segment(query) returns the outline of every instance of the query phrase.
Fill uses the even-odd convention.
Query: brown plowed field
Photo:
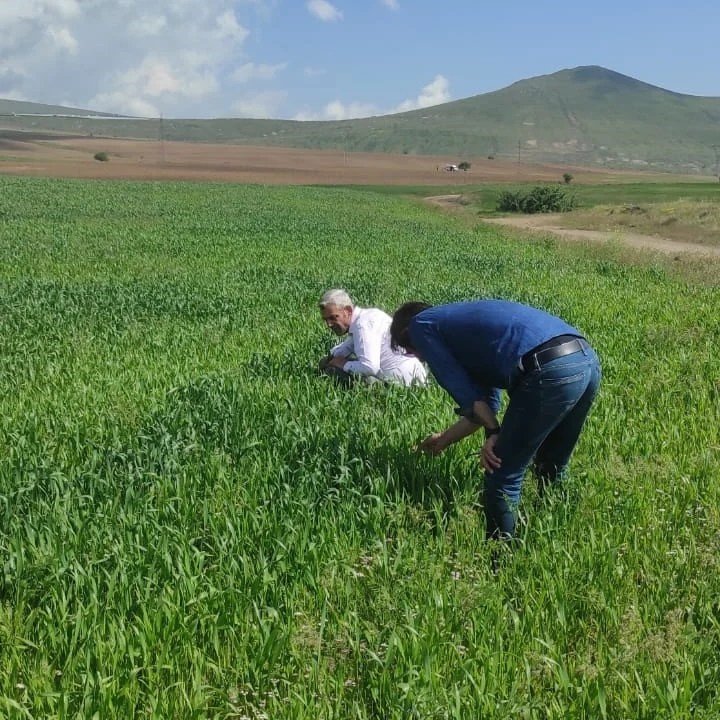
[[[357,153],[270,147],[109,139],[27,133],[0,129],[0,170],[1,174],[102,179],[225,181],[239,183],[282,184],[440,185],[447,186],[495,182],[560,181],[564,172],[571,172],[577,182],[609,182],[651,177],[640,173],[587,169],[564,166],[521,164],[507,160]],[[472,162],[470,171],[447,172],[442,169],[445,163],[466,160]],[[100,151],[107,153],[110,161],[100,162],[93,158]]]

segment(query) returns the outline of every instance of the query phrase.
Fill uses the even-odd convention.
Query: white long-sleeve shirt
[[[427,383],[427,372],[424,366],[417,358],[393,351],[390,336],[391,317],[381,310],[373,308],[361,308],[356,306],[353,310],[347,338],[331,349],[330,355],[346,357],[354,353],[357,359],[347,361],[342,368],[349,373],[376,377],[381,380],[396,381],[406,385]]]

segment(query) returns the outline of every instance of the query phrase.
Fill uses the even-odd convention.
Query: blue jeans
[[[494,451],[502,462],[501,468],[485,473],[484,503],[488,538],[508,539],[515,534],[515,510],[520,498],[523,479],[527,468],[532,462],[542,490],[547,484],[561,480],[599,387],[601,375],[600,363],[593,349],[583,340],[581,351],[552,360],[535,370],[523,372],[518,368],[508,391],[510,399]]]

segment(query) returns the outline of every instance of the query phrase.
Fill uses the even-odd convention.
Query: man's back
[[[348,372],[375,376],[382,380],[398,381],[408,385],[413,383],[424,384],[427,379],[426,369],[418,359],[393,350],[391,346],[390,329],[392,318],[382,310],[375,308],[361,308],[356,306],[353,311],[349,332],[352,339],[352,349],[357,359],[346,362],[344,369]]]

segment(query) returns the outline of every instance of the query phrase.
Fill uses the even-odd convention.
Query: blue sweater
[[[559,318],[532,307],[504,300],[480,300],[432,307],[417,314],[409,324],[409,338],[422,360],[426,361],[439,384],[451,395],[461,408],[470,408],[475,400],[485,400],[496,413],[499,406],[499,389],[508,387],[519,360],[524,354],[541,344],[557,336],[567,334],[581,336],[580,332]]]

